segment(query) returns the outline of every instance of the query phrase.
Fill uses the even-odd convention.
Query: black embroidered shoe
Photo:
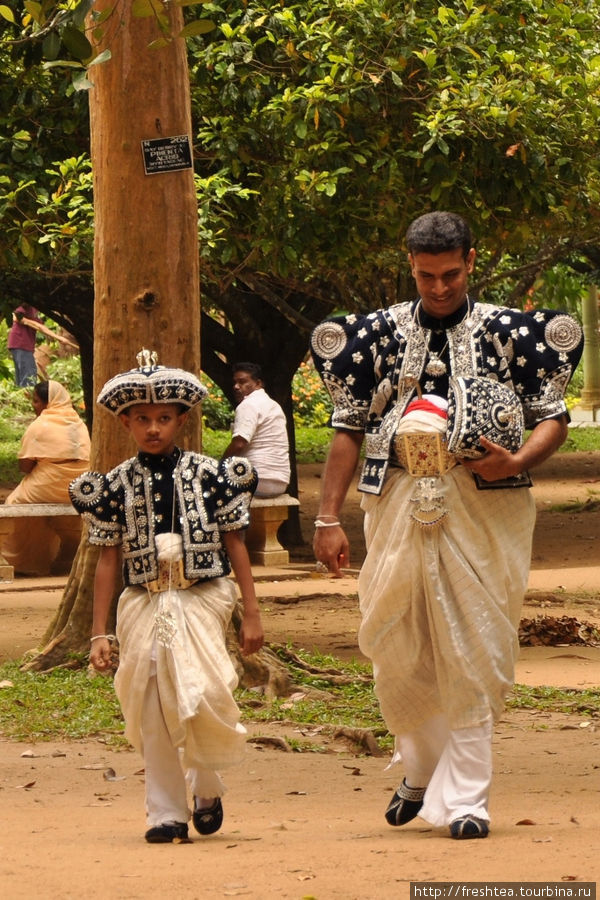
[[[200,809],[196,808],[197,799],[195,796],[194,801],[193,823],[196,830],[202,835],[208,835],[217,832],[221,827],[223,820],[223,810],[222,803],[220,798],[216,798],[214,803],[211,807]]]
[[[184,841],[188,839],[188,827],[187,823],[182,823],[174,822],[159,825],[149,829],[145,835],[146,841],[150,843],[171,843],[175,840],[179,840]]]
[[[467,815],[457,819],[450,824],[450,829],[451,837],[457,839],[487,838],[489,831],[488,822],[472,815]]]
[[[386,821],[393,826],[399,826],[407,823],[417,816],[422,806],[426,788],[412,788],[407,785],[405,780],[404,780],[395,793],[386,810],[385,815]]]

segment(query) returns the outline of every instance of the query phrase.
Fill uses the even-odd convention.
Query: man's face
[[[436,254],[423,253],[409,254],[411,270],[421,297],[424,311],[435,318],[445,318],[460,308],[465,299],[468,286],[468,277],[473,270],[476,251],[472,247],[465,260],[461,248]]]
[[[132,435],[139,450],[154,455],[168,455],[174,450],[176,433],[186,420],[189,413],[181,412],[178,404],[138,404],[130,407],[123,413],[119,417],[123,425]]]
[[[248,395],[254,391],[262,387],[262,381],[254,379],[247,371],[239,370],[234,373],[233,378],[233,392],[237,405]]]

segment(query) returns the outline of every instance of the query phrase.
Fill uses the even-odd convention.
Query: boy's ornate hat
[[[98,395],[97,402],[117,416],[133,405],[146,404],[176,403],[191,409],[203,401],[208,392],[206,388],[194,374],[181,369],[157,365],[157,352],[142,349],[137,355],[138,367],[113,377],[105,384]]]

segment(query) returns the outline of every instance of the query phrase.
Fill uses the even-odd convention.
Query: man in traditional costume
[[[402,825],[419,815],[434,826],[449,826],[452,838],[486,838],[489,828],[488,802],[492,771],[492,729],[513,682],[521,604],[528,578],[535,513],[528,470],[550,456],[566,440],[568,417],[563,395],[582,352],[582,329],[569,315],[543,309],[529,313],[473,301],[466,292],[475,257],[468,225],[456,214],[436,212],[419,217],[406,232],[409,260],[420,297],[368,315],[346,315],[320,324],[311,336],[315,364],[334,402],[332,425],[336,430],[326,464],[314,544],[317,564],[337,575],[349,559],[349,545],[338,518],[365,439],[365,458],[359,485],[363,493],[367,555],[359,577],[360,612],[359,647],[373,662],[375,687],[384,719],[396,742],[392,763],[403,760],[405,777],[384,814],[391,825]],[[523,427],[532,431],[523,443]]]
[[[88,471],[71,484],[71,501],[89,523],[88,542],[102,547],[95,574],[90,662],[101,672],[110,667],[111,650],[106,628],[121,562],[125,588],[119,599],[116,622],[120,658],[114,686],[124,714],[127,738],[144,757],[148,843],[163,843],[188,839],[188,788],[194,797],[192,820],[197,831],[204,836],[218,830],[223,822],[222,796],[225,790],[219,771],[241,760],[245,747],[245,732],[232,694],[238,676],[227,651],[225,635],[236,601],[235,584],[228,576],[232,568],[242,595],[243,617],[239,639],[243,654],[256,652],[264,642],[249,558],[240,532],[249,525],[249,506],[258,477],[247,460],[235,457],[221,461],[176,447],[175,437],[190,412],[206,396],[206,389],[191,372],[156,365],[155,355],[141,351],[138,368],[111,378],[99,393],[98,402],[117,416],[136,441],[139,453],[105,475]]]

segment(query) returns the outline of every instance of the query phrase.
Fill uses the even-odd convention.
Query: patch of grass
[[[58,669],[48,673],[21,672],[19,661],[0,665],[0,681],[13,684],[0,688],[0,733],[6,738],[23,741],[35,741],[81,739],[102,735],[110,744],[125,745],[122,716],[110,677],[90,677],[86,669],[72,670]],[[238,689],[235,694],[245,722],[276,724],[280,723],[324,727],[326,731],[344,726],[372,731],[382,749],[391,750],[393,741],[383,722],[373,688],[370,666],[355,660],[343,661],[332,656],[298,650],[295,655],[305,664],[321,671],[308,673],[305,668],[286,661],[298,694],[302,697],[265,700],[253,690]],[[570,714],[600,719],[600,689],[575,690],[544,686],[533,687],[516,684],[508,697],[506,708]],[[316,752],[323,749],[316,745],[292,740],[293,749]]]
[[[301,464],[325,462],[333,432],[329,427],[319,427],[297,426],[295,430],[297,461]],[[202,435],[203,453],[214,458],[219,458],[231,440],[231,433],[227,431],[219,431],[204,425]]]
[[[332,429],[326,426],[318,427],[296,426],[295,432],[296,438],[296,446],[297,462],[303,464],[324,462],[326,458],[332,438],[334,433]]]
[[[320,671],[311,672],[284,659],[298,695],[305,696],[293,698],[279,698],[257,705],[255,692],[251,690],[238,690],[237,699],[246,721],[275,723],[280,722],[312,726],[325,726],[332,729],[343,726],[372,730],[382,749],[391,749],[392,740],[382,720],[373,687],[370,666],[356,660],[344,661],[332,656],[303,650],[295,650],[296,656],[309,666]],[[335,679],[340,676],[345,677],[346,683],[336,683]]]
[[[76,670],[58,669],[48,673],[22,672],[17,661],[0,665],[0,682],[9,682],[13,685],[1,688],[0,721],[0,733],[13,740],[30,741],[81,739],[100,734],[108,737],[110,743],[124,743],[122,715],[114,691],[112,678],[99,676],[91,678],[85,668]]]
[[[596,491],[590,491],[588,497],[584,500],[580,501],[576,501],[554,504],[548,507],[550,511],[557,512],[572,512],[576,513],[587,512],[597,512],[600,508],[600,497]]]
[[[546,685],[536,686],[531,686],[516,684],[507,699],[506,707],[510,709],[528,709],[558,713],[577,714],[592,717],[600,717],[600,689],[564,689]]]
[[[578,427],[569,428],[568,436],[565,442],[560,449],[559,452],[595,451],[600,450],[600,427]]]

